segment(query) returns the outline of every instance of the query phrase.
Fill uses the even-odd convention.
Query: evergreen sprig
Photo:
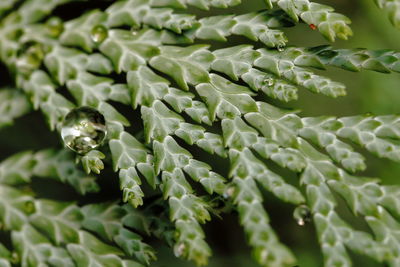
[[[23,152],[10,157],[0,164],[0,220],[3,229],[11,238],[12,246],[0,245],[0,266],[19,264],[26,266],[146,266],[156,258],[153,249],[142,241],[140,234],[154,235],[173,247],[175,255],[205,266],[211,253],[201,226],[217,213],[211,199],[221,199],[236,210],[256,260],[262,266],[294,266],[296,257],[287,246],[281,242],[271,225],[260,190],[265,190],[284,202],[309,208],[325,260],[325,266],[351,266],[348,250],[397,267],[400,261],[400,223],[399,185],[385,186],[375,179],[355,175],[367,167],[363,155],[354,149],[355,144],[377,156],[400,162],[400,117],[395,115],[378,116],[360,115],[337,118],[329,116],[305,117],[259,100],[258,94],[262,92],[270,98],[285,102],[296,100],[300,88],[331,97],[345,96],[345,85],[313,72],[333,66],[352,71],[369,70],[388,73],[400,71],[399,52],[390,50],[336,49],[330,46],[308,47],[286,47],[284,28],[302,21],[317,29],[330,41],[351,36],[350,20],[327,6],[303,0],[265,0],[269,10],[238,15],[223,15],[198,18],[182,9],[192,6],[207,10],[214,7],[225,8],[239,4],[240,0],[139,0],[119,1],[102,10],[92,10],[68,21],[50,16],[55,8],[74,1],[29,0],[19,3],[13,11],[14,0],[0,3],[0,58],[15,79],[15,89],[6,88],[0,91],[0,127],[4,127],[33,108],[45,114],[51,130],[61,131],[64,116],[76,106],[89,106],[100,111],[106,119],[108,135],[104,149],[91,151],[79,157],[65,150],[49,149],[37,152]],[[37,198],[33,192],[23,190],[36,178],[49,178],[70,185],[80,194],[99,192],[100,188],[91,172],[99,174],[110,162],[118,174],[122,201],[129,204],[101,203],[83,205]],[[355,229],[341,217],[337,210],[336,194],[343,198],[354,214],[364,219],[373,233]],[[228,158],[230,171],[225,178],[187,147],[196,146],[216,158]],[[256,48],[247,44],[214,49],[197,41],[228,41],[231,35],[240,35],[267,48]],[[299,175],[300,188],[291,184],[271,167],[270,161]],[[118,111],[115,104],[129,106],[140,113],[142,121],[134,122]],[[164,201],[151,203],[142,184],[144,180]],[[143,136],[131,134],[128,127],[132,124],[143,130]],[[389,8],[392,1],[377,1],[380,7]],[[155,204],[166,210],[160,215],[153,210]],[[396,12],[391,12],[391,20],[397,25]],[[82,163],[82,169],[74,162],[75,158]],[[200,184],[204,191],[192,184]]]

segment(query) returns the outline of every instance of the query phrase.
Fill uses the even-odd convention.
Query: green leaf
[[[91,53],[96,45],[91,36],[92,28],[103,23],[104,23],[107,18],[106,14],[98,10],[94,10],[76,19],[70,21],[64,25],[64,31],[60,37],[61,44],[68,46],[76,46],[81,48],[85,51]]]
[[[161,54],[152,58],[150,61],[150,65],[159,71],[171,76],[182,89],[187,90],[189,89],[188,84],[195,85],[206,82],[210,80],[207,70],[209,64],[214,58],[212,54],[207,50],[208,46],[202,45],[194,45],[196,46],[184,47],[166,46],[161,48]]]
[[[158,54],[159,50],[154,42],[146,38],[147,36],[146,31],[143,31],[135,35],[129,31],[116,29],[108,31],[108,38],[100,45],[99,50],[113,62],[114,69],[117,73],[121,73],[121,71],[127,72],[131,70],[134,70],[140,66],[145,64],[148,59]]]
[[[202,98],[209,109],[211,120],[214,121],[216,117],[223,119],[224,118],[234,118],[242,113],[246,113],[254,111],[257,111],[257,106],[252,97],[253,93],[246,87],[237,85],[222,77],[211,73],[211,83],[203,83],[196,86],[196,90]]]
[[[0,92],[0,114],[2,114],[0,118],[0,129],[6,126],[11,124],[16,119],[26,114],[31,110],[31,106],[24,94],[21,94],[21,92],[14,89],[2,89]]]
[[[376,5],[377,4],[379,8],[383,9],[388,12],[389,19],[394,26],[398,28],[400,28],[400,4],[398,1],[384,0],[375,0]]]

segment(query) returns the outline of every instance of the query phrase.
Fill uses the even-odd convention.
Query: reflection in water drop
[[[81,108],[74,109],[69,113],[67,115],[64,120],[61,131],[61,136],[63,140],[67,147],[76,152],[80,154],[84,154],[97,147],[103,142],[106,136],[107,131],[104,117],[101,113],[94,109],[89,107],[79,107]]]
[[[299,205],[294,211],[293,216],[296,221],[298,224],[298,225],[302,226],[311,221],[311,212],[309,208],[305,205]]]
[[[47,28],[50,35],[50,36],[54,37],[58,37],[62,32],[64,30],[63,25],[63,23],[61,19],[57,17],[51,17],[46,23]]]
[[[273,86],[275,84],[275,80],[271,77],[269,77],[263,80],[264,84],[268,85],[269,86]]]
[[[235,187],[233,186],[229,186],[225,191],[223,194],[223,197],[227,199],[232,197],[234,195],[235,191]]]
[[[96,43],[102,43],[108,36],[108,31],[106,27],[102,25],[97,25],[92,28],[91,35],[92,40]]]
[[[283,52],[286,46],[286,44],[285,43],[281,43],[276,46],[278,47],[276,47],[279,52]]]
[[[24,205],[24,209],[26,213],[30,214],[34,213],[36,209],[35,207],[35,203],[32,201],[29,200],[25,202]]]

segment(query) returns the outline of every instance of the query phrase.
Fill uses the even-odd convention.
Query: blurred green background
[[[323,74],[347,85],[348,96],[337,99],[332,99],[319,95],[315,95],[305,90],[300,91],[299,101],[280,106],[302,110],[301,116],[331,115],[346,116],[370,112],[374,114],[391,114],[400,112],[400,74],[383,74],[366,71],[354,73],[332,68]],[[354,35],[349,41],[336,41],[333,47],[379,49],[388,48],[398,50],[400,46],[400,32],[389,23],[385,13],[378,9],[371,0],[337,0],[333,1],[318,1],[332,6],[338,11],[351,18]],[[299,260],[299,267],[315,267],[322,266],[322,256],[318,246],[313,225],[298,226],[292,217],[293,206],[282,203],[264,192],[266,208],[271,218],[271,223],[283,242],[291,247]],[[222,219],[214,217],[213,221],[204,226],[207,234],[207,240],[214,251],[209,267],[248,267],[257,266],[250,256],[250,250],[245,241],[245,237],[235,214],[222,215]],[[13,153],[29,149],[35,150],[51,147],[60,147],[61,142],[57,134],[50,132],[40,112],[34,112],[18,120],[14,126],[0,130],[0,161]],[[399,183],[400,165],[374,157],[367,153],[363,154],[367,156],[368,169],[363,175],[380,177],[385,185]],[[305,23],[285,30],[289,38],[289,46],[315,46],[329,43],[316,31],[312,31]],[[71,190],[52,184],[35,182],[34,186],[39,196],[70,200],[82,199]],[[176,259],[170,249],[154,240],[147,240],[157,248],[159,260],[151,265],[157,267],[182,267],[193,266],[192,263]],[[119,196],[116,173],[106,172],[100,180],[108,189],[99,196],[93,196],[93,200],[103,200]],[[241,5],[231,9],[232,13],[240,14],[264,9],[263,0],[244,0]],[[338,198],[340,204],[339,213],[357,229],[369,230],[362,220],[353,216]],[[383,266],[364,257],[351,254],[355,266]],[[133,121],[140,121],[140,114],[119,107]],[[297,177],[289,172],[283,171],[285,178],[293,184],[299,183]],[[0,84],[4,85],[11,82],[3,66]],[[225,174],[228,168],[225,161],[221,161],[215,169]],[[195,9],[189,9],[200,17],[211,15],[211,12],[201,12]],[[229,45],[239,44],[245,39],[231,38]],[[226,10],[212,10],[213,14],[226,14]],[[213,43],[213,48],[218,48],[225,45],[220,43]],[[136,132],[142,126],[134,125],[132,131]],[[200,154],[200,158],[206,155]]]

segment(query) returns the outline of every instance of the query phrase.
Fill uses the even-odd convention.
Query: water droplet
[[[235,191],[235,187],[233,186],[229,186],[225,191],[223,194],[223,197],[227,199],[232,197],[234,195]]]
[[[48,29],[50,36],[54,37],[58,37],[62,32],[64,30],[63,23],[61,19],[57,17],[53,17],[48,20],[47,19],[46,25]]]
[[[84,154],[97,147],[103,142],[106,136],[107,131],[104,117],[101,113],[94,109],[89,107],[80,107],[73,110],[67,114],[62,125],[61,136],[63,140],[67,147],[76,152],[80,154]]]
[[[33,201],[29,200],[25,202],[24,205],[24,209],[26,213],[30,214],[34,213],[36,209],[35,207],[35,203]]]
[[[279,52],[283,52],[286,46],[286,44],[285,43],[281,43],[276,46],[278,47],[276,47]]]
[[[177,243],[179,244],[175,244],[174,249],[174,255],[177,257],[181,257],[183,255],[185,248],[186,247],[184,243]]]
[[[293,216],[296,221],[298,224],[298,225],[302,226],[311,221],[311,212],[309,208],[305,205],[299,205],[294,211]]]
[[[273,86],[275,84],[275,80],[271,77],[267,77],[269,78],[265,78],[263,81],[263,83],[267,85],[268,86]]]
[[[97,25],[92,28],[91,35],[92,40],[96,43],[102,43],[108,36],[108,31],[106,27],[102,25]]]

